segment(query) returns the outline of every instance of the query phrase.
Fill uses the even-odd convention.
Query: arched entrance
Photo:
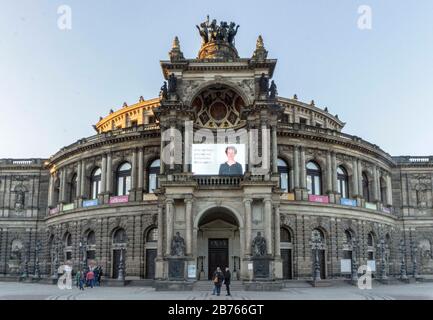
[[[125,251],[127,243],[127,239],[125,229],[120,228],[113,231],[112,242],[112,278],[117,279],[119,276],[119,271],[121,262],[125,265]]]
[[[241,250],[241,231],[239,219],[236,215],[227,208],[219,207],[207,210],[199,219],[197,225],[197,245],[198,267],[199,280],[210,279],[217,267],[224,268],[228,266],[232,273],[232,280],[239,279]]]

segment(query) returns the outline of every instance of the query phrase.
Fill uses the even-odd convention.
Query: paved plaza
[[[267,292],[233,291],[231,297],[225,296],[225,290],[221,291],[221,296],[213,296],[211,290],[211,284],[208,291],[178,291],[160,292],[151,287],[135,287],[131,286],[121,287],[102,287],[88,288],[81,292],[76,288],[61,290],[55,285],[23,283],[7,282],[0,282],[0,300],[223,300],[338,300],[342,299],[355,300],[433,300],[433,283],[399,284],[388,285],[374,284],[372,289],[362,290],[347,284],[340,284],[329,287],[314,288],[306,286],[300,287],[286,288],[278,292]]]

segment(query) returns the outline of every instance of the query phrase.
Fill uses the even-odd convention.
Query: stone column
[[[131,191],[129,195],[129,199],[130,199],[133,201],[135,201],[135,191],[137,188],[137,150],[134,148],[133,152],[132,150],[131,173]]]
[[[334,152],[333,151],[331,155],[332,161],[332,175],[333,187],[333,191],[334,193],[338,193],[338,189],[337,172],[337,168],[336,153]]]
[[[301,174],[300,185],[302,189],[306,189],[307,185],[306,184],[306,168],[305,155],[305,151],[303,147],[301,147],[300,150],[300,170]]]
[[[264,211],[265,215],[264,216],[265,232],[265,236],[267,248],[267,253],[271,255],[273,254],[272,241],[272,214],[273,216],[272,207],[272,203],[271,199],[264,199]]]
[[[55,207],[54,206],[53,200],[54,196],[54,190],[55,178],[53,174],[50,174],[49,181],[49,185],[48,200],[48,204],[49,208]]]
[[[248,166],[249,170],[247,171],[251,172],[254,165],[253,158],[254,160],[254,142],[253,129],[251,126],[248,131]]]
[[[139,201],[143,200],[144,184],[144,162],[143,151],[143,147],[140,147],[138,153],[138,178],[137,185],[136,200]]]
[[[252,230],[251,219],[252,219],[251,214],[252,214],[251,205],[252,200],[250,199],[246,199],[244,200],[245,212],[245,254],[248,256],[252,255],[251,254],[251,234]]]
[[[82,169],[82,165],[81,160],[79,163],[78,161],[77,176],[76,193],[75,197],[78,198],[81,196],[81,187],[82,175],[81,173]]]
[[[175,168],[175,154],[174,156],[175,150],[175,131],[176,127],[173,125],[171,125],[170,128],[170,143],[169,141],[170,149],[170,161],[169,166],[170,170],[176,169]]]
[[[358,185],[359,187],[359,180],[358,171],[357,160],[354,158],[352,162],[353,172],[352,179],[353,191],[352,193],[354,197],[357,197],[359,194]]]
[[[102,161],[101,176],[101,187],[100,194],[104,193],[106,192],[107,170],[107,158],[105,153],[102,157]]]
[[[327,194],[332,194],[333,189],[332,186],[332,166],[331,153],[329,150],[327,153],[327,161],[326,163],[327,167],[326,172]]]
[[[106,191],[108,194],[112,194],[113,192],[113,181],[112,158],[112,154],[110,153],[107,154],[106,167]]]
[[[375,165],[373,168],[373,181],[374,179],[372,186],[373,184],[373,201],[379,202],[380,201],[379,194],[379,179],[378,175],[377,168]]]
[[[66,185],[67,187],[66,180],[66,174],[67,176],[66,168],[63,168],[61,171],[61,192],[60,190],[61,196],[61,201],[59,202],[66,203],[67,199],[66,198]]]
[[[389,176],[388,174],[386,178],[387,188],[387,194],[386,205],[391,206],[392,206],[392,182],[390,174]]]
[[[271,147],[270,144],[269,130],[267,128],[267,124],[263,121],[261,125],[262,135],[262,169],[264,169],[266,173],[267,173],[271,172],[270,167],[270,157],[269,152]]]
[[[189,166],[191,162],[191,156],[192,148],[191,148],[193,140],[193,122],[189,120],[185,121],[184,132],[184,140],[183,138],[184,144],[184,153],[183,168],[183,172],[187,173],[188,172],[190,171]]]
[[[160,259],[163,255],[163,240],[164,236],[163,219],[163,208],[161,204],[159,204],[158,207],[158,230],[157,249],[157,255]]]
[[[186,255],[191,255],[192,253],[192,199],[184,199],[185,203],[186,219]]]
[[[80,190],[81,192],[79,196],[83,198],[86,197],[86,192],[85,188],[86,184],[86,165],[84,160],[82,160],[81,163],[81,181],[80,179],[81,185]]]
[[[164,174],[165,172],[164,154],[164,149],[165,143],[163,140],[163,133],[165,129],[165,127],[163,127],[160,123],[160,174]]]
[[[294,146],[293,149],[293,167],[294,183],[293,187],[297,190],[300,186],[300,181],[299,183],[300,177],[299,158],[298,146]]]
[[[276,205],[274,209],[274,218],[275,224],[274,222],[275,228],[275,232],[274,243],[275,251],[274,253],[276,257],[280,257],[281,252],[280,247],[280,209],[279,205]]]
[[[166,203],[166,236],[167,234],[166,243],[166,254],[168,257],[171,253],[171,243],[173,236],[173,232],[174,212],[174,203],[173,199],[167,199],[165,203]]]
[[[359,196],[363,196],[363,192],[362,175],[362,165],[361,160],[357,160],[358,178],[358,188]]]
[[[278,126],[274,125],[272,127],[272,159],[273,173],[278,173],[278,157],[277,138],[277,127]]]

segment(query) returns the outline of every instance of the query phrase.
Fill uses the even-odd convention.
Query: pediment
[[[217,219],[200,226],[200,229],[204,230],[211,229],[230,229],[234,230],[238,229],[238,227],[221,219]]]

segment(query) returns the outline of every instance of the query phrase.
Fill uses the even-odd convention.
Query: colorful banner
[[[60,211],[59,210],[56,206],[56,208],[53,208],[49,210],[50,215],[56,214]]]
[[[383,212],[391,214],[391,208],[387,207],[383,207],[382,210]]]
[[[68,204],[64,204],[62,208],[64,212],[65,211],[73,210],[75,207],[74,203],[70,203]]]
[[[114,196],[110,197],[109,202],[109,204],[123,203],[127,203],[129,200],[129,196],[127,195],[123,195],[125,196]]]
[[[365,206],[366,209],[377,210],[377,204],[367,202],[366,201]]]
[[[93,199],[91,200],[84,200],[83,203],[83,205],[81,206],[86,207],[97,206],[99,204],[98,199]]]
[[[329,198],[328,196],[314,195],[309,195],[308,200],[311,202],[325,203],[329,203]]]
[[[357,205],[357,200],[353,199],[341,198],[340,201],[341,205],[356,207]]]

